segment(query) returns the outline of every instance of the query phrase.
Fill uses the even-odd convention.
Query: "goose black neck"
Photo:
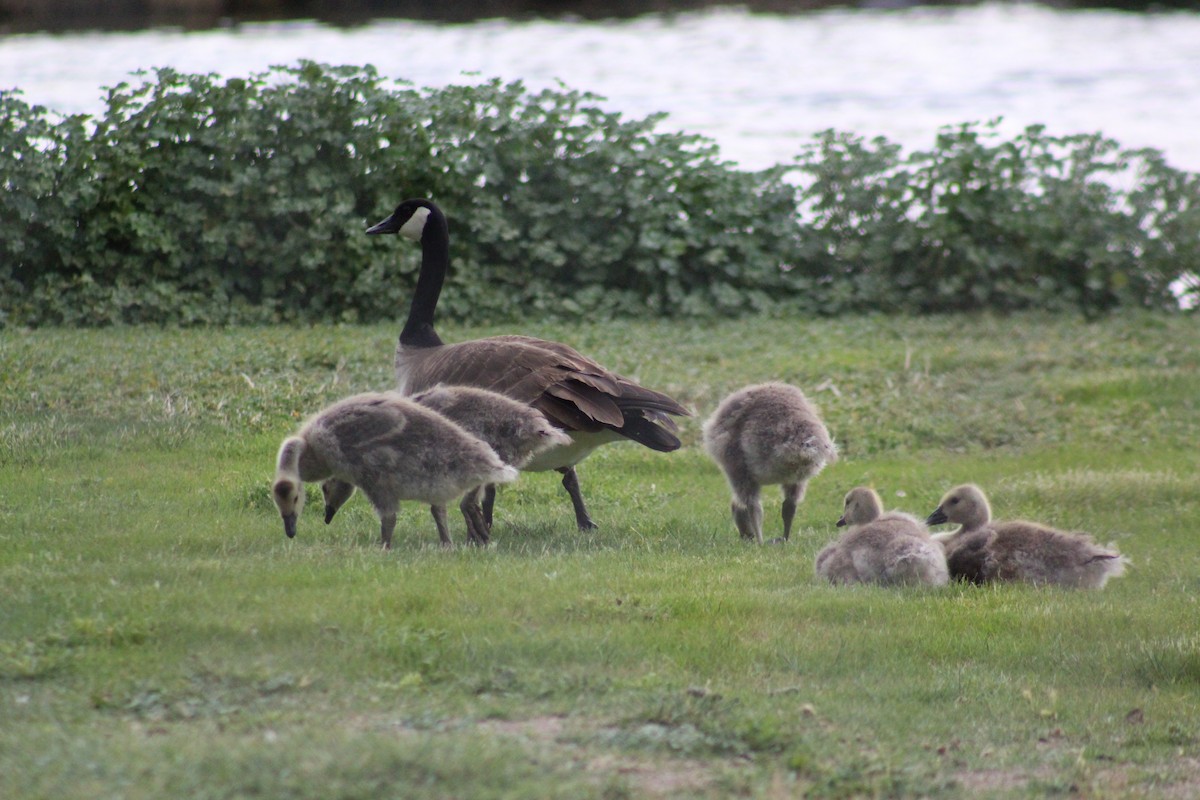
[[[437,304],[449,265],[449,240],[447,220],[438,208],[430,205],[430,212],[422,231],[421,242],[421,265],[408,317],[399,339],[401,345],[415,347],[431,347],[444,344],[434,329],[434,317]]]

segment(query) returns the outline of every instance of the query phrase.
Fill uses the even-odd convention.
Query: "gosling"
[[[413,401],[444,416],[490,446],[504,463],[520,469],[534,456],[552,447],[569,445],[572,438],[555,426],[537,409],[492,391],[473,387],[440,385],[410,397]],[[469,541],[486,546],[490,537],[490,529],[481,504],[484,486],[470,488],[459,504],[466,523]],[[325,522],[329,523],[337,511],[350,497],[354,490],[352,485],[332,477],[322,484],[325,506]],[[435,520],[445,517],[445,506],[430,508]]]
[[[516,479],[518,470],[503,463],[494,451],[486,444],[446,418],[394,392],[360,394],[339,401],[309,418],[296,435],[286,438],[279,451],[272,495],[283,519],[285,534],[293,539],[304,500],[303,482],[334,478],[362,489],[380,517],[382,547],[390,548],[400,500],[416,500],[440,507],[482,483],[507,483]],[[442,545],[451,545],[444,514],[435,518]]]
[[[1102,589],[1109,578],[1123,576],[1127,559],[1114,549],[1100,547],[1088,534],[1061,531],[1037,523],[1022,521],[992,522],[990,505],[982,489],[971,483],[950,489],[926,521],[929,526],[951,522],[960,525],[957,531],[939,536],[952,577],[973,583],[1002,582],[1025,582],[1037,585],[1054,585],[1073,588]]]
[[[741,538],[762,543],[763,513],[761,499],[761,486],[779,484],[782,488],[783,542],[789,539],[797,505],[803,500],[808,482],[826,466],[837,461],[837,450],[815,407],[799,388],[778,381],[745,387],[727,396],[703,426],[704,448],[725,474],[733,494],[731,506],[734,521]]]
[[[930,537],[927,528],[918,518],[899,511],[884,512],[880,496],[870,487],[856,487],[845,496],[843,516],[836,523],[838,527],[849,526],[847,531],[836,541],[825,547],[818,555],[816,561],[816,574],[835,584],[870,583],[885,586],[908,585],[944,586],[949,582],[948,566],[941,546]]]

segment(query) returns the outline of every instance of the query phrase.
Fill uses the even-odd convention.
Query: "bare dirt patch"
[[[486,720],[477,724],[477,731],[511,737],[519,736],[532,740],[544,742],[555,742],[561,735],[565,726],[565,721],[563,717],[555,716],[544,716],[521,720]]]

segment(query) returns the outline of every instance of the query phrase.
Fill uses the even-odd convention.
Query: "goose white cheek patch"
[[[400,228],[399,233],[410,240],[417,241],[421,239],[422,232],[430,212],[427,208],[421,207],[416,210],[409,219]]]

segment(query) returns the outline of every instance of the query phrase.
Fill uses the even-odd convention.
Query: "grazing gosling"
[[[835,584],[872,583],[887,586],[916,584],[934,586],[946,585],[950,579],[942,547],[930,537],[926,527],[919,519],[903,512],[893,511],[884,513],[880,496],[870,487],[856,487],[845,496],[843,516],[837,521],[837,527],[849,526],[848,530],[836,541],[827,546],[818,554],[815,567],[817,575]]]
[[[982,489],[970,483],[949,490],[926,521],[929,526],[949,522],[959,524],[959,530],[938,537],[946,552],[951,577],[976,583],[999,581],[1020,581],[1039,585],[1050,584],[1074,588],[1102,589],[1109,578],[1123,575],[1127,561],[1117,550],[1098,546],[1088,534],[1060,531],[1037,523],[1021,521],[992,522],[990,505]]]
[[[837,459],[837,450],[815,407],[798,387],[776,382],[746,386],[727,396],[703,426],[704,448],[725,474],[732,491],[732,515],[739,534],[745,539],[762,542],[763,511],[761,501],[761,489],[763,485],[781,484],[783,493],[783,542],[789,539],[796,508],[803,499],[808,481]]]
[[[565,446],[571,441],[569,436],[551,424],[544,414],[532,407],[492,391],[473,387],[440,385],[408,398],[444,416],[490,446],[505,464],[520,468],[536,455],[549,448]],[[489,540],[490,528],[480,501],[483,485],[467,491],[460,502],[469,540],[484,546]],[[337,511],[353,492],[353,486],[334,477],[321,484],[325,500],[325,519],[328,524]],[[446,515],[444,506],[431,508],[435,520]]]
[[[364,490],[380,518],[382,546],[390,548],[400,500],[416,500],[440,506],[482,483],[505,483],[517,479],[517,469],[504,464],[489,446],[444,417],[393,392],[360,394],[338,401],[307,420],[296,435],[287,438],[280,447],[272,495],[284,522],[285,535],[295,537],[298,516],[304,503],[303,482],[333,477]],[[442,544],[450,544],[444,513],[435,519]]]

